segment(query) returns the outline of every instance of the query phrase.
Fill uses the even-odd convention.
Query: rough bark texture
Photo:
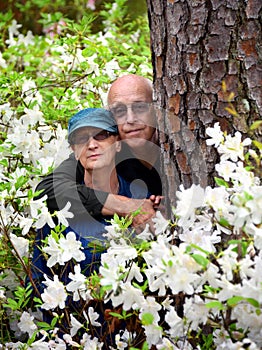
[[[262,117],[262,33],[261,25],[262,0],[147,0],[151,39],[152,59],[154,74],[155,101],[159,109],[157,113],[159,126],[162,131],[160,138],[163,155],[163,169],[166,176],[164,188],[165,196],[170,199],[171,205],[175,204],[175,192],[181,183],[186,188],[193,183],[205,185],[209,184],[213,185],[214,169],[219,157],[214,148],[205,146],[206,128],[218,121],[222,129],[231,132],[237,129],[246,135],[252,122]],[[221,90],[222,81],[226,81],[227,91],[235,93],[233,103],[240,117],[233,117],[226,110],[228,96]],[[260,138],[259,129],[255,137]]]

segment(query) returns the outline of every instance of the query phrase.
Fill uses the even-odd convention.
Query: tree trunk
[[[160,142],[163,154],[163,170],[166,175],[164,187],[165,197],[170,199],[170,207],[175,204],[175,192],[182,183],[186,189],[193,183],[203,185],[214,185],[215,165],[218,160],[218,156],[214,148],[206,146],[205,142],[206,136],[205,129],[218,121],[223,130],[230,132],[237,130],[245,134],[249,134],[249,128],[252,122],[262,118],[262,50],[261,46],[262,38],[261,20],[262,4],[261,0],[147,0],[149,23],[151,34],[151,43],[155,98],[157,109],[158,124],[161,131]],[[233,104],[239,115],[234,117],[224,108],[228,106],[228,97],[230,92],[234,92]],[[228,93],[222,92],[222,80],[226,85]],[[261,133],[257,130],[256,138],[260,138]]]

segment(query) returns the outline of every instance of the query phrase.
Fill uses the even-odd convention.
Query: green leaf
[[[38,327],[44,329],[50,329],[51,328],[49,324],[45,322],[36,322]]]
[[[9,298],[7,299],[8,303],[6,304],[4,304],[4,306],[12,309],[13,310],[17,310],[18,308],[18,303],[13,299]]]
[[[222,226],[229,228],[230,226],[229,222],[225,218],[221,217],[219,220],[219,224]]]
[[[188,247],[196,249],[202,252],[206,255],[209,255],[211,253],[207,251],[200,247],[195,244],[192,244]]]
[[[262,120],[257,120],[253,122],[250,127],[250,131],[251,129],[252,131],[259,128],[261,125],[262,127]]]
[[[256,140],[254,140],[252,141],[253,145],[254,145],[260,150],[262,150],[262,143]]]
[[[123,316],[121,314],[114,312],[109,312],[110,315],[119,319],[123,319]]]
[[[227,302],[228,306],[233,307],[237,305],[240,301],[244,300],[244,297],[240,296],[235,296],[233,297],[228,299]]]
[[[193,258],[197,263],[205,268],[206,268],[209,263],[209,260],[203,256],[199,254],[193,254],[192,256]]]
[[[219,301],[212,301],[205,304],[205,306],[209,308],[215,308],[219,310],[225,310],[225,308],[221,302]]]
[[[217,185],[221,187],[225,187],[228,188],[229,186],[227,182],[223,179],[221,178],[216,177],[214,178]]]
[[[252,298],[245,298],[245,300],[251,304],[253,306],[257,308],[261,307],[260,306],[259,302],[256,300]]]
[[[154,316],[150,313],[144,313],[142,316],[142,320],[141,320],[143,325],[150,325],[152,324],[154,320]]]

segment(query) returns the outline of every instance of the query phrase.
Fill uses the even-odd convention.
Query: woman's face
[[[74,135],[72,148],[75,154],[76,159],[80,161],[83,167],[87,170],[100,169],[100,168],[109,167],[113,165],[115,161],[115,154],[120,151],[121,147],[118,135],[113,134],[105,130],[93,127],[84,127],[78,130],[77,130],[75,135]]]

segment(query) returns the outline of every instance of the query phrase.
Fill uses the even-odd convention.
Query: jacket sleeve
[[[64,161],[50,174],[45,177],[37,186],[35,191],[43,191],[35,197],[37,199],[47,195],[47,205],[50,212],[63,209],[68,202],[72,203],[69,211],[76,215],[83,213],[88,212],[93,216],[101,215],[101,212],[108,195],[107,193],[89,188],[83,184],[84,178],[84,170],[80,163],[75,159],[74,154],[72,154]]]

